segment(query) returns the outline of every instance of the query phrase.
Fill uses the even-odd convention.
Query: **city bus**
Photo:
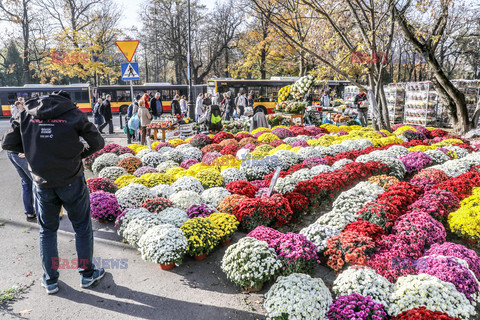
[[[299,77],[273,77],[268,80],[245,79],[219,78],[209,79],[207,82],[207,92],[213,94],[218,92],[221,94],[228,91],[232,92],[234,98],[240,92],[244,92],[248,94],[253,93],[254,104],[254,108],[258,107],[263,109],[264,113],[274,113],[274,109],[275,105],[278,100],[278,92],[282,87],[293,84]],[[313,87],[313,101],[318,102],[324,90],[328,88],[330,90],[335,90],[337,96],[341,97],[346,86],[350,84],[349,81],[337,81],[327,80]]]
[[[157,92],[161,93],[162,104],[165,111],[171,111],[170,105],[175,95],[183,96],[184,94],[188,98],[188,85],[174,85],[167,83],[146,83],[143,85],[134,85],[133,88],[134,97],[139,94],[143,96],[144,93],[148,93],[151,99],[155,94]],[[104,98],[109,94],[111,97],[111,108],[113,113],[120,112],[124,115],[132,101],[132,97],[130,95],[130,85],[109,85],[107,86],[99,86],[92,89],[95,102],[100,97]],[[198,94],[206,91],[206,85],[193,85],[192,93],[194,100]]]
[[[40,84],[28,84],[22,87],[0,87],[0,98],[1,112],[0,116],[8,117],[11,116],[11,106],[21,97],[25,99],[25,101],[33,97],[45,95],[49,94],[53,92],[63,90],[69,93],[72,99],[83,112],[90,112],[92,107],[91,104],[91,93],[89,84],[56,85]]]

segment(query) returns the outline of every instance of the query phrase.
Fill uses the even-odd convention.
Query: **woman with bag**
[[[103,134],[103,133],[100,129],[100,124],[101,126],[104,122],[104,119],[100,111],[101,105],[102,107],[103,100],[102,98],[98,98],[98,100],[96,104],[94,105],[93,112],[94,123],[101,134]]]
[[[145,106],[145,102],[144,100],[140,100],[139,102],[138,117],[140,121],[141,139],[141,144],[144,145],[146,144],[146,139],[148,133],[149,136],[150,132],[150,129],[146,127],[151,123],[152,116]]]
[[[358,112],[358,116],[361,123],[362,127],[367,127],[368,125],[368,109],[369,105],[367,97],[365,90],[361,89],[359,94],[355,97],[354,103],[354,107],[356,107]]]

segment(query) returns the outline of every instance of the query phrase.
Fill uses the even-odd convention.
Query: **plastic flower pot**
[[[261,291],[263,287],[263,283],[257,286],[258,287],[253,288],[249,286],[247,288],[249,292],[257,292]]]
[[[196,255],[192,257],[197,261],[201,261],[205,259],[207,255],[206,253],[205,253],[201,255]]]
[[[228,246],[231,242],[231,238],[228,239],[222,242],[221,243],[222,246]]]
[[[175,267],[175,263],[169,263],[167,264],[159,264],[159,267],[163,270],[171,270]]]

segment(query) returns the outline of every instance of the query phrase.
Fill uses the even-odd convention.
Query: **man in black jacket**
[[[179,95],[175,95],[175,96],[171,103],[171,109],[172,115],[180,115],[181,113],[181,109],[180,104],[178,100],[179,99]]]
[[[109,134],[113,134],[114,133],[113,128],[113,118],[112,114],[110,100],[111,102],[111,96],[107,95],[105,99],[105,100],[101,106],[100,112],[104,118],[105,121],[104,124],[100,125],[98,129],[101,133],[108,123],[109,129]]]
[[[154,119],[158,119],[163,113],[163,106],[162,102],[161,95],[158,91],[150,101],[150,112],[153,118]]]
[[[85,114],[73,105],[68,93],[61,91],[50,95],[28,100],[23,111],[19,115],[12,123],[12,127],[4,136],[2,142],[2,149],[25,154],[34,183],[34,194],[37,201],[36,207],[40,226],[40,252],[44,274],[41,285],[46,288],[48,294],[56,293],[58,289],[59,265],[67,260],[59,258],[57,246],[57,232],[59,225],[59,214],[62,206],[65,208],[75,231],[76,241],[77,259],[67,261],[76,265],[81,275],[81,286],[87,288],[104,276],[105,272],[102,268],[96,269],[92,263],[93,255],[93,235],[90,214],[90,205],[88,189],[84,177],[82,159],[94,153],[104,147],[104,140],[93,123],[89,122]],[[88,145],[81,143],[80,138],[84,139]]]

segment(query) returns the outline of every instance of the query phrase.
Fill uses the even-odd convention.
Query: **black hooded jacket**
[[[24,153],[34,180],[37,186],[44,188],[62,187],[71,183],[78,177],[83,174],[83,168],[82,159],[96,152],[104,147],[104,140],[93,123],[89,122],[86,115],[72,104],[71,100],[61,92],[57,94],[53,94],[28,100],[25,105],[25,111],[21,112],[18,118],[13,121],[11,129],[5,134],[2,140],[2,148],[11,151]],[[89,146],[85,146],[80,140],[81,136]]]

